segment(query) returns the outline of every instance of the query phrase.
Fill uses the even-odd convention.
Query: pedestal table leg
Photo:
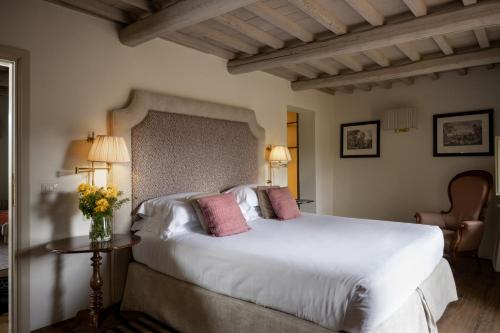
[[[103,281],[100,273],[100,269],[102,258],[98,251],[94,251],[91,259],[92,263],[93,271],[92,277],[90,281],[90,286],[92,289],[90,296],[90,324],[93,329],[97,331],[99,324],[99,315],[102,308],[103,302],[103,293],[101,289],[103,285]]]

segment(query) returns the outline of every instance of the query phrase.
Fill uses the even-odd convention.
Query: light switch
[[[41,192],[44,193],[52,193],[57,192],[58,183],[42,183],[41,186]]]

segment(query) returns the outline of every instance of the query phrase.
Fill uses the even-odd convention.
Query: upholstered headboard
[[[130,229],[131,212],[143,201],[151,198],[174,193],[221,190],[237,184],[262,182],[265,175],[264,149],[265,136],[264,129],[257,124],[255,115],[252,110],[180,97],[137,90],[133,91],[130,104],[125,108],[113,111],[111,115],[111,134],[124,137],[131,154],[131,164],[114,164],[111,175],[112,180],[132,201],[124,207],[115,215],[115,232],[126,232]]]

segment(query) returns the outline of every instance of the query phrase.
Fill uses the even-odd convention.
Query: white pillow
[[[199,192],[189,192],[187,193],[178,193],[160,197],[155,198],[144,201],[139,207],[137,214],[142,217],[150,216],[155,216],[159,214],[163,215],[168,214],[168,211],[163,211],[168,208],[167,202],[174,199],[178,200],[185,199],[189,197],[201,193]]]
[[[188,192],[186,193],[176,193],[167,195],[160,197],[147,200],[142,203],[137,211],[137,215],[142,217],[147,216],[152,216],[159,213],[165,206],[166,203],[170,200],[175,199],[179,200],[180,199],[185,199],[190,196],[195,195],[201,192]]]
[[[162,225],[160,228],[160,232],[163,239],[168,239],[179,233],[182,233],[189,230],[193,223],[199,223],[197,216],[190,202],[186,200],[180,199],[182,200],[171,200],[169,203],[171,208],[169,213],[166,219],[162,221]]]
[[[172,237],[176,234],[181,233],[190,229],[193,223],[198,223],[197,217],[191,204],[185,198],[195,194],[196,193],[182,193],[148,200],[142,203],[138,210],[137,214],[145,220],[140,230],[146,230],[160,235],[164,240]]]
[[[258,210],[259,204],[256,192],[255,190],[257,186],[256,184],[249,184],[247,185],[242,185],[234,187],[224,192],[225,193],[233,193],[239,206],[246,221],[251,221],[257,219],[261,217]]]
[[[144,217],[132,223],[131,232],[142,231],[140,230],[150,232],[155,234],[159,234],[159,228],[161,223],[153,218],[149,217]]]

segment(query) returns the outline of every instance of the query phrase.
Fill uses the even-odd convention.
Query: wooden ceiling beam
[[[153,10],[151,3],[147,0],[120,0],[120,2],[124,3],[129,5],[147,12],[152,12]]]
[[[414,85],[415,81],[416,80],[412,77],[408,78],[403,78],[399,80],[404,83],[404,84],[408,86],[413,85]]]
[[[191,48],[195,49],[202,52],[214,55],[220,57],[224,59],[233,59],[236,55],[232,52],[206,42],[200,39],[192,37],[186,34],[176,32],[172,32],[161,37],[163,39]]]
[[[249,54],[256,54],[260,51],[258,48],[245,42],[238,38],[230,35],[208,26],[209,25],[204,24],[204,25],[191,28],[197,35],[204,37],[217,42],[232,49],[235,49],[242,52]]]
[[[246,7],[245,8],[254,14],[258,16],[291,35],[305,42],[310,42],[314,40],[314,35],[289,18],[283,15],[277,11],[270,7],[262,3],[257,2]]]
[[[477,28],[479,29],[474,29],[474,34],[477,40],[480,47],[482,48],[486,48],[490,47],[490,42],[485,28]]]
[[[365,31],[353,32],[330,39],[282,49],[242,59],[236,59],[228,62],[228,69],[230,73],[237,74],[277,67],[289,64],[305,62],[315,59],[361,52],[395,45],[444,34],[473,30],[479,28],[496,25],[500,20],[500,0],[490,0],[481,2],[473,6],[464,7],[444,12],[438,12],[403,22],[385,25]]]
[[[453,54],[455,52],[454,51],[450,44],[444,35],[441,35],[437,36],[433,36],[433,39],[434,41],[442,51],[444,54],[449,55]]]
[[[119,33],[119,36],[122,43],[129,46],[135,46],[143,43],[162,35],[182,29],[221,15],[255,2],[255,0],[184,0],[173,4],[151,15],[137,21],[121,29]]]
[[[391,65],[390,61],[382,52],[382,51],[375,49],[371,50],[368,50],[364,52],[365,55],[380,66],[385,67],[387,67]]]
[[[322,25],[327,29],[337,34],[345,34],[347,31],[347,27],[337,16],[330,8],[327,8],[314,0],[289,0],[289,2],[305,13],[310,16],[315,20]]]
[[[416,17],[418,17],[423,16],[427,14],[427,7],[424,1],[422,0],[403,0],[407,6],[412,12]]]
[[[400,44],[396,44],[396,47],[406,56],[411,60],[413,61],[417,61],[421,60],[421,56],[420,54],[413,43],[402,43]]]
[[[337,67],[332,63],[334,61],[328,61],[328,59],[318,59],[310,62],[308,63],[312,66],[320,70],[321,71],[326,73],[330,75],[338,75],[339,71]]]
[[[491,48],[477,51],[425,60],[419,62],[356,73],[292,82],[292,89],[296,91],[311,89],[326,88],[324,87],[335,88],[341,86],[356,85],[366,83],[400,79],[404,78],[430,74],[438,72],[448,71],[500,62],[500,48]]]
[[[326,88],[321,88],[323,89],[318,89],[318,90],[331,95],[335,95],[335,90]]]
[[[231,14],[224,14],[224,15],[214,18],[217,22],[237,31],[240,33],[261,43],[269,46],[273,48],[278,49],[284,47],[284,41],[281,40],[268,33],[263,31]]]
[[[284,67],[290,71],[297,73],[304,77],[308,78],[313,79],[318,77],[318,74],[315,72],[306,67],[305,67],[300,64],[292,64],[294,65],[289,65]]]
[[[375,83],[378,84],[376,85],[384,89],[392,89],[393,83],[390,81],[381,81],[383,82],[379,82]]]
[[[372,85],[370,84],[360,84],[362,85],[357,85],[356,88],[357,88],[364,91],[368,92],[372,90]]]
[[[430,73],[425,76],[429,77],[432,80],[438,80],[440,77],[439,73]]]
[[[127,24],[131,22],[131,18],[127,14],[127,13],[120,9],[109,5],[100,1],[96,0],[58,0],[53,2],[72,8],[78,9],[90,14],[104,18],[115,22]]]
[[[345,55],[341,55],[339,56],[335,56],[334,59],[338,62],[355,72],[359,72],[363,70],[363,66],[357,61],[350,56]]]
[[[365,0],[345,0],[355,11],[373,26],[379,26],[384,24],[384,17],[379,11],[375,9],[369,1]]]
[[[149,0],[155,8],[156,10],[160,10],[167,7],[184,0]]]
[[[335,93],[337,91],[347,94],[352,94],[354,91],[354,87],[352,86],[347,86],[343,87],[339,87],[334,89]]]

